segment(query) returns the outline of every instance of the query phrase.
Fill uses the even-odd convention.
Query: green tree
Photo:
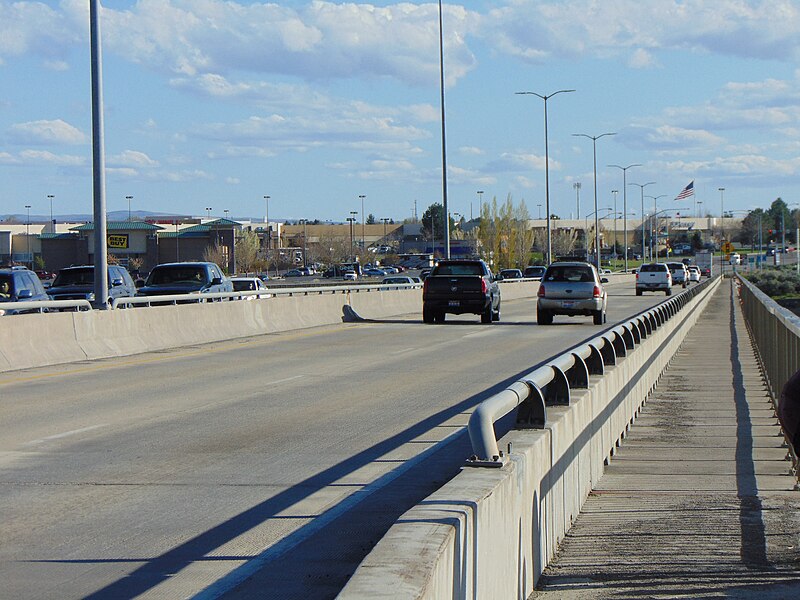
[[[376,219],[374,215],[371,212],[366,219],[366,224],[370,224],[371,225],[376,223]]]
[[[430,240],[432,233],[435,240],[442,240],[444,236],[444,210],[442,204],[438,203],[434,203],[428,207],[422,217],[422,225],[423,235]],[[450,225],[452,231],[453,224],[451,218]]]
[[[257,233],[251,230],[242,230],[236,242],[236,264],[237,272],[241,272],[248,273],[252,271],[256,262],[260,245]]]

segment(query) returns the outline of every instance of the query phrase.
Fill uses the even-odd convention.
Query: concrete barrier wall
[[[646,338],[614,366],[607,366],[603,377],[592,376],[589,389],[571,395],[570,406],[547,406],[547,426],[540,430],[512,431],[500,441],[500,448],[508,451],[509,461],[500,469],[467,468],[444,487],[404,514],[366,558],[338,597],[344,599],[387,598],[437,599],[446,598],[527,598],[577,515],[590,490],[603,474],[603,467],[635,419],[640,408],[720,282],[716,280],[681,311]]]
[[[132,354],[342,322],[346,305],[352,309],[351,318],[378,319],[405,314],[421,313],[421,289],[382,290],[319,293],[317,289],[307,295],[279,296],[260,300],[131,308],[108,311],[93,311],[22,315],[0,318],[0,372],[48,365]],[[539,286],[537,281],[502,284],[501,293],[504,301],[535,296]]]
[[[0,319],[0,371],[4,371],[132,354],[342,322],[345,306],[352,306],[362,318],[377,319],[404,314],[421,313],[421,289],[329,293],[273,297],[259,300],[131,308],[108,311],[94,311],[17,315]]]

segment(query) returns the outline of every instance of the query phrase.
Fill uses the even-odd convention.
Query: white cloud
[[[87,141],[87,136],[75,127],[60,119],[54,120],[39,120],[16,124],[12,125],[9,132],[12,139],[18,144],[56,144],[73,145],[82,144]]]
[[[146,154],[140,151],[126,150],[117,155],[108,157],[108,164],[114,166],[145,167],[149,168],[158,166],[158,162],[152,159]]]
[[[531,153],[503,153],[500,157],[488,163],[485,170],[489,172],[500,173],[498,172],[540,171],[544,171],[546,162],[544,156]],[[550,157],[550,170],[558,170],[562,167],[560,163]]]
[[[59,155],[46,151],[25,150],[20,153],[20,157],[25,164],[48,164],[57,166],[76,167],[88,164],[88,159],[84,157],[71,155]]]
[[[476,156],[483,155],[484,151],[478,147],[470,146],[463,146],[458,149],[461,154],[468,155]]]
[[[637,48],[631,55],[628,60],[628,66],[635,69],[641,69],[650,68],[658,65],[658,64],[651,52],[641,48]]]

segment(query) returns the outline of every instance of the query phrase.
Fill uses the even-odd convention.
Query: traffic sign
[[[735,249],[732,243],[730,242],[724,242],[721,247],[721,251],[726,254],[732,253]]]

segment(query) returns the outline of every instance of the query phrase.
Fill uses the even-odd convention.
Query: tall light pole
[[[132,195],[127,195],[126,198],[128,202],[128,221],[130,222],[132,221],[131,204],[133,197]]]
[[[579,220],[580,218],[580,194],[581,184],[582,183],[578,182],[573,183],[573,187],[576,191],[576,219]]]
[[[391,218],[381,218],[382,223],[383,221],[384,227],[384,244],[388,243],[387,242],[387,225]]]
[[[656,216],[659,212],[657,208],[657,200],[662,197],[666,197],[666,194],[655,196],[645,196],[648,198],[653,199],[654,203],[653,217],[654,221],[654,228],[656,240],[655,245],[656,256],[658,256],[658,240],[659,236],[658,227],[658,220]],[[651,242],[651,258],[653,255],[653,237],[652,233],[650,238]]]
[[[269,205],[270,195],[264,195],[263,197],[265,201],[265,224],[267,239],[267,254],[271,247],[271,227],[269,221]],[[268,258],[268,253],[266,257]]]
[[[307,234],[307,219],[301,219],[303,226],[303,266],[307,268],[307,258],[306,260],[307,250],[306,236]]]
[[[613,203],[614,219],[614,227],[613,246],[613,250],[612,254],[615,262],[617,257],[616,247],[617,243],[617,200],[618,190],[611,190],[614,197]],[[616,268],[616,262],[615,265]]]
[[[49,201],[50,207],[50,216],[51,232],[54,233],[56,232],[54,216],[53,215],[53,200],[55,196],[51,194],[47,195],[47,197]]]
[[[518,95],[534,95],[540,98],[544,101],[544,127],[545,149],[545,174],[546,178],[545,195],[546,220],[547,220],[546,234],[547,252],[545,259],[546,264],[552,263],[552,248],[551,213],[549,195],[549,158],[548,135],[548,123],[547,100],[557,94],[573,92],[576,90],[568,89],[563,90],[559,90],[548,95],[544,95],[534,92],[529,91],[523,92],[517,92]]]
[[[718,190],[720,192],[721,212],[721,242],[725,242],[724,223],[724,195],[725,187],[719,187]]]
[[[360,195],[357,197],[361,200],[361,204],[362,212],[361,210],[362,220],[362,231],[361,250],[362,254],[366,250],[365,239],[365,211],[364,204],[366,196],[364,195]]]
[[[350,211],[350,217],[347,219],[350,225],[350,249],[351,261],[354,257],[354,239],[353,224],[356,220],[355,216],[359,213],[356,211]]]
[[[225,209],[223,210],[225,217],[225,219],[228,220],[229,209]]]
[[[205,207],[205,209],[207,213],[207,218],[210,219],[211,217],[211,215],[212,207]]]
[[[651,181],[644,184],[632,183],[628,185],[631,185],[640,187],[641,195],[641,229],[642,261],[646,260],[645,259],[645,219],[644,200],[644,196],[643,191],[646,186],[655,184],[656,182]],[[650,258],[652,259],[652,255]]]
[[[624,167],[617,165],[608,165],[609,167],[620,168],[623,172],[623,214],[624,244],[624,271],[628,272],[628,241],[627,218],[628,213],[627,206],[627,182],[626,177],[628,169],[643,165],[636,163]]]
[[[92,147],[93,195],[94,253],[94,281],[95,307],[104,310],[108,309],[107,244],[107,212],[106,207],[104,141],[102,78],[102,53],[100,21],[100,0],[90,0],[90,31],[92,107]]]
[[[599,235],[599,221],[597,213],[597,204],[598,200],[597,195],[597,176],[596,143],[597,140],[603,137],[616,135],[616,132],[608,132],[597,136],[593,136],[586,134],[573,134],[573,136],[581,137],[585,137],[592,140],[593,144],[593,162],[594,196],[595,218],[595,236],[596,265],[599,272],[601,267],[600,260]]]
[[[537,204],[538,212],[538,219],[541,219],[541,210],[542,204],[540,203]]]
[[[32,270],[33,268],[33,262],[31,253],[30,234],[30,213],[31,205],[24,205],[27,211],[26,230],[26,234],[27,252],[29,265]]]
[[[444,61],[443,38],[443,18],[442,1],[439,0],[438,5],[439,27],[439,47],[440,69],[440,93],[441,115],[441,139],[442,161],[442,189],[444,224],[444,234],[445,256],[446,260],[450,258],[450,235],[448,213],[447,176],[446,145],[445,118],[445,80]]]
[[[479,201],[479,215],[483,216],[482,215],[482,209],[483,205],[482,198],[484,191],[478,189],[477,193]]]

